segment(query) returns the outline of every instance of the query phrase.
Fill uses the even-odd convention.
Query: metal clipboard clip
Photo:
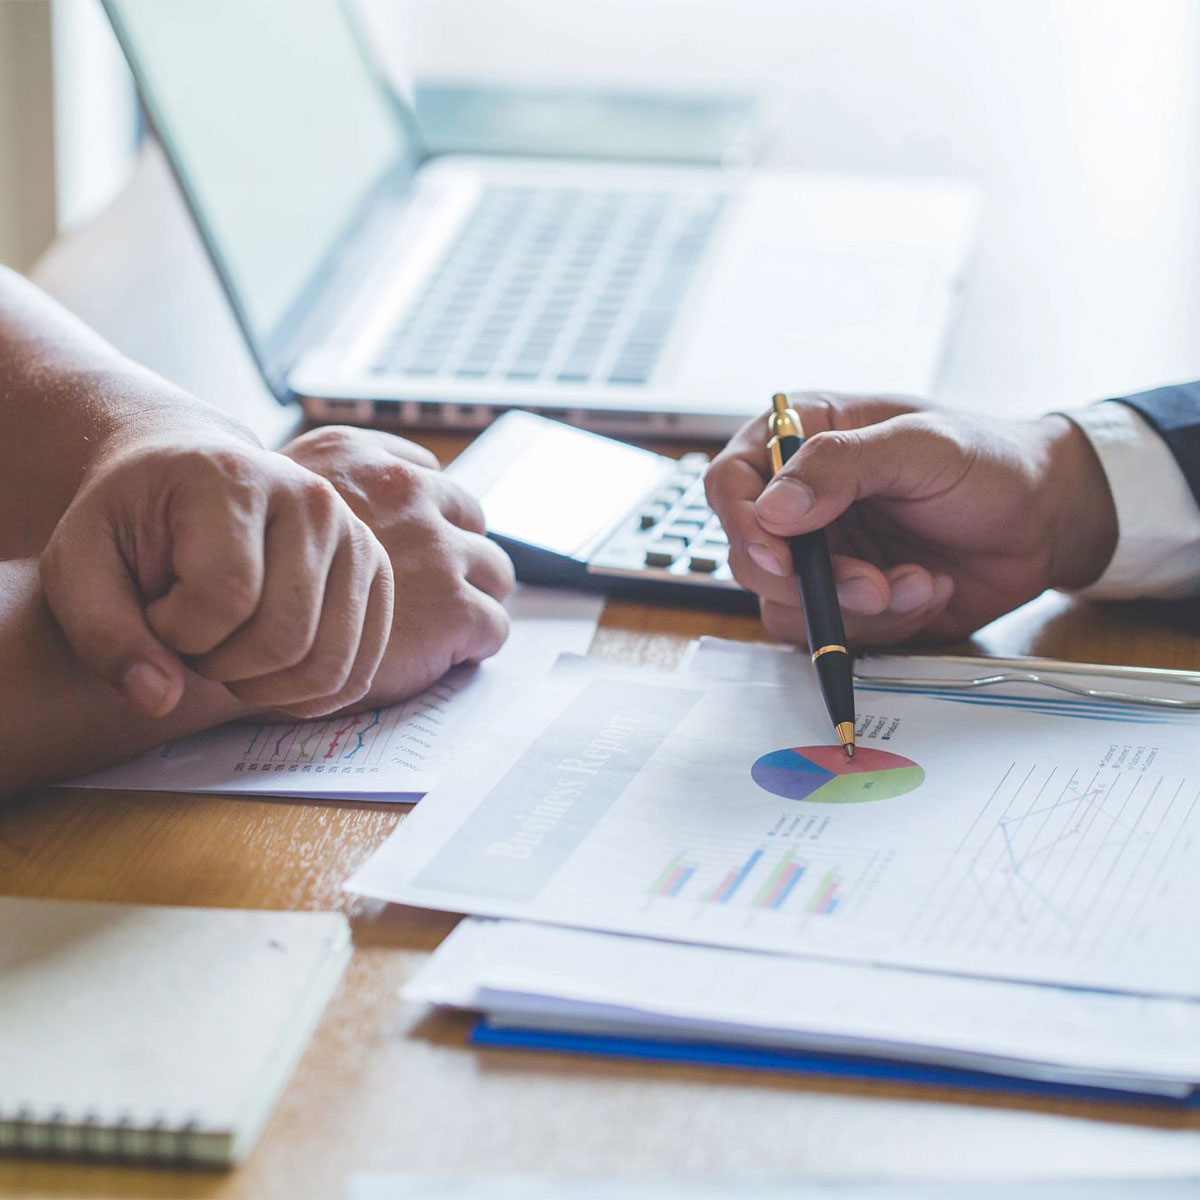
[[[913,655],[897,657],[892,661],[967,666],[981,671],[980,675],[948,677],[920,676],[892,676],[855,671],[855,683],[861,687],[918,692],[933,688],[946,691],[978,691],[1010,684],[1043,687],[1102,702],[1144,707],[1200,712],[1200,673],[1183,670],[1080,663],[1039,658],[981,658],[977,657]],[[1195,689],[1195,698],[1120,691],[1051,677],[1064,675],[1098,679],[1174,685]]]

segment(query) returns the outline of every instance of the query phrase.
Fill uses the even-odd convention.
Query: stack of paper
[[[495,922],[469,924],[451,938],[411,986],[412,998],[481,1009],[508,1028],[861,1055],[1182,1099],[1200,1082],[1200,1059],[1189,1050],[1200,1030],[1200,963],[1191,950],[1200,934],[1200,762],[1194,714],[1007,692],[1001,696],[860,692],[859,755],[852,766],[830,752],[826,715],[799,656],[708,643],[691,658],[689,672],[667,676],[564,658],[519,716],[459,766],[349,884],[356,891],[403,903],[575,928],[554,929]]]

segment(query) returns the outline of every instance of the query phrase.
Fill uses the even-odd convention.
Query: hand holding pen
[[[827,526],[834,574],[849,646],[895,644],[917,636],[955,638],[1034,594],[1043,577],[1013,571],[1045,548],[1026,544],[1039,533],[1036,521],[1031,528],[1030,451],[1037,446],[1016,443],[1039,423],[981,423],[979,418],[949,420],[943,411],[922,411],[916,401],[794,392],[788,396],[807,434],[805,445],[776,477],[765,445],[771,436],[766,413],[747,422],[710,466],[705,480],[708,499],[730,538],[730,565],[739,583],[760,598],[763,622],[771,637],[782,642],[807,642],[808,636],[787,537]]]
[[[810,650],[828,712],[847,756],[853,758],[855,749],[855,715],[853,685],[853,663],[847,646],[830,555],[823,530],[819,529],[788,538],[792,560],[809,633]],[[772,396],[772,410],[768,417],[769,439],[767,445],[772,471],[777,475],[803,444],[804,432],[799,416],[782,393]]]

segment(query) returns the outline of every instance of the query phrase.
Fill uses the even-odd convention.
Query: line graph
[[[450,703],[465,684],[467,676],[452,674],[406,703],[394,706],[372,708],[360,713],[285,724],[263,724],[246,727],[246,741],[232,769],[237,773],[252,774],[282,773],[297,774],[374,774],[390,765],[420,765],[428,761],[450,717]]]
[[[1171,779],[1147,769],[1123,770],[1110,766],[1074,770],[1057,766],[1013,763],[980,812],[946,870],[932,886],[906,935],[924,945],[1001,953],[1022,952],[1060,957],[1089,957],[1115,950],[1137,934],[1136,915],[1169,879],[1176,842],[1197,801],[1197,783],[1178,778]]]

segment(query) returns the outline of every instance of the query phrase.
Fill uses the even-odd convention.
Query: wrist
[[[1044,439],[1045,455],[1043,466],[1050,546],[1049,587],[1064,590],[1077,590],[1095,582],[1105,571],[1114,554],[1118,536],[1117,513],[1111,489],[1102,464],[1086,434],[1071,420],[1060,414],[1051,414],[1036,421]]]
[[[218,409],[199,400],[148,372],[135,368],[89,372],[82,378],[73,377],[69,385],[79,395],[89,396],[96,401],[93,411],[101,413],[93,431],[94,446],[89,466],[102,459],[113,457],[142,444],[167,444],[181,446],[198,439],[206,441],[227,441],[261,450],[261,442],[250,429]]]

